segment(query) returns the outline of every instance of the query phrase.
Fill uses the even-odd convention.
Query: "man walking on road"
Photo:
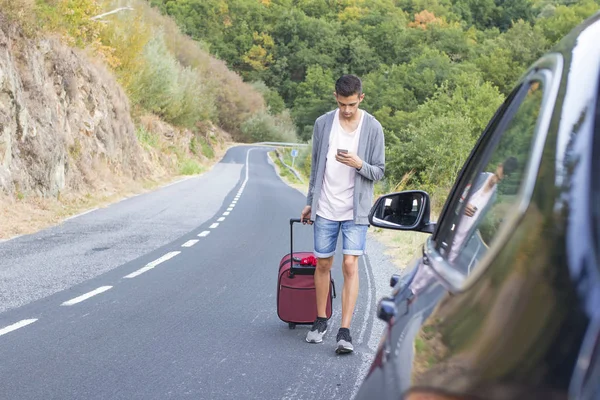
[[[340,229],[343,237],[343,260],[342,265],[344,280],[342,296],[342,321],[337,336],[337,353],[349,353],[354,350],[349,329],[357,300],[359,287],[358,260],[364,254],[369,212],[372,205],[374,182],[383,178],[385,166],[384,136],[381,124],[371,115],[358,107],[364,97],[361,80],[353,75],[344,75],[336,81],[334,95],[338,104],[338,108],[319,117],[315,123],[313,133],[312,164],[306,205],[301,213],[301,220],[306,223],[309,219],[314,222],[314,239],[315,255],[318,260],[314,278],[317,298],[317,317],[306,338],[309,343],[321,343],[327,330],[326,306],[330,282],[330,272]]]

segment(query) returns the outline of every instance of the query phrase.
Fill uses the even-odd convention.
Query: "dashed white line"
[[[147,271],[152,269],[163,262],[164,262],[172,258],[181,253],[180,251],[174,251],[166,254],[156,260],[153,261],[149,263],[145,266],[134,272],[130,274],[125,276],[124,278],[128,278],[128,279],[136,277]]]
[[[0,329],[0,336],[9,333],[13,331],[31,324],[37,321],[37,319],[27,319],[18,322],[14,324],[8,326],[4,328]]]
[[[233,207],[230,207],[226,209],[228,210],[226,211],[231,212],[233,209]]]
[[[158,259],[153,261],[148,264],[146,265],[154,267],[172,258],[181,253],[180,251],[172,251],[174,252],[170,252],[164,255]]]
[[[78,303],[88,299],[94,296],[104,292],[112,288],[112,286],[103,286],[85,294],[72,299],[61,304],[63,306],[70,306]]]
[[[209,235],[210,233],[210,231],[204,231],[202,232],[196,236],[200,237],[205,237]]]
[[[214,229],[218,227],[219,225],[219,223],[214,223],[208,228],[213,229]]]
[[[132,273],[125,276],[124,278],[130,279],[138,276],[145,272],[146,272],[154,268],[153,266],[146,266]]]
[[[221,222],[225,220],[225,217],[221,217],[216,220],[219,222]]]
[[[225,212],[221,215],[227,216],[230,215],[230,212]]]
[[[196,244],[199,240],[190,240],[186,242],[181,246],[184,247],[190,247]]]

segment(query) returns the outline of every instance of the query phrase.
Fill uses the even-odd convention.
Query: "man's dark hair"
[[[518,162],[516,158],[512,156],[506,159],[503,164],[503,171],[504,175],[508,176],[518,168]]]
[[[348,74],[349,75],[344,75],[337,80],[335,86],[335,90],[337,95],[345,97],[348,97],[356,94],[360,96],[362,93],[362,84],[361,79],[354,75]]]

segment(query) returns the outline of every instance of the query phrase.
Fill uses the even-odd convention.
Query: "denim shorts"
[[[368,225],[356,225],[353,220],[343,221],[332,221],[324,218],[317,215],[314,224],[314,253],[317,258],[328,258],[334,255],[339,234],[341,228],[343,239],[343,254],[359,256],[364,254],[366,242],[366,236]]]

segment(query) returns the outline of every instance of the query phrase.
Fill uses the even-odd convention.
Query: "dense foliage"
[[[302,140],[310,139],[313,122],[318,115],[335,107],[332,96],[334,80],[344,73],[355,73],[363,78],[366,97],[363,106],[383,123],[387,141],[388,189],[408,176],[413,184],[447,188],[488,120],[526,68],[578,23],[598,10],[600,1],[586,0],[291,0],[149,0],[152,5],[174,18],[185,33],[205,44],[211,53],[224,60],[247,81],[263,83],[273,91],[267,98],[268,106],[279,111],[283,105],[290,109]]]

